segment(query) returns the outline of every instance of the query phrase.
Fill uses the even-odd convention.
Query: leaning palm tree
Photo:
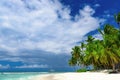
[[[116,22],[117,22],[119,26],[119,30],[115,28],[111,25],[107,24],[105,25],[103,30],[99,29],[98,30],[102,36],[103,40],[97,40],[91,36],[88,36],[87,41],[86,39],[86,43],[81,43],[81,45],[79,46],[75,46],[72,50],[71,54],[72,56],[69,62],[70,65],[78,65],[82,64],[87,65],[91,65],[91,64],[95,67],[97,67],[112,68],[114,72],[116,68],[116,63],[117,65],[120,61],[120,13],[116,14],[118,15],[115,15]]]
[[[117,37],[118,37],[116,41],[117,46],[118,48],[117,47],[118,51],[119,55],[120,55],[120,12],[114,16],[115,20],[117,23],[119,28],[119,32]],[[120,66],[120,61],[118,64],[119,68]]]
[[[118,30],[116,29],[112,26],[108,24],[106,25],[105,26],[102,34],[103,36],[104,45],[103,43],[104,47],[104,56],[107,56],[104,58],[106,61],[105,65],[109,65],[112,66],[114,72],[115,70],[115,66],[118,62],[119,64],[120,58],[118,51],[120,49],[116,46],[118,46],[116,42],[117,40],[118,42],[117,38],[118,40],[117,34],[118,36]]]

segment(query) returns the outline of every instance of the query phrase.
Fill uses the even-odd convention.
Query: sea
[[[0,70],[0,80],[31,80],[31,78],[32,78],[39,75],[50,74],[63,73],[69,72],[73,72],[75,70],[72,68],[58,68],[54,69],[21,69],[23,70],[19,69],[21,70],[17,69],[17,70],[14,69]]]
[[[29,80],[35,76],[40,75],[47,74],[51,74],[48,72],[1,72],[0,75],[0,80]]]

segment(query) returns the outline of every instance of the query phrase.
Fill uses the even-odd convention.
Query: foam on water
[[[35,76],[44,74],[48,74],[49,73],[43,72],[38,72],[40,73],[36,72],[24,72],[26,73],[20,72],[22,73],[0,73],[0,80],[29,80]]]

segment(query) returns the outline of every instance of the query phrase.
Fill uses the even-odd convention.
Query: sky
[[[120,0],[0,0],[0,70],[2,71],[6,70],[7,71],[24,70],[22,71],[26,70],[30,71],[32,69],[41,70],[45,70],[46,68],[49,72],[50,69],[56,70],[63,70],[72,71],[73,68],[69,67],[68,62],[71,56],[71,48],[75,46],[76,45],[80,45],[80,42],[84,41],[86,39],[87,35],[91,35],[95,37],[96,38],[101,39],[101,35],[97,32],[97,29],[100,28],[102,29],[104,24],[109,23],[116,26],[116,28],[117,28],[113,15],[118,13],[119,11],[120,13],[120,8],[119,6]]]

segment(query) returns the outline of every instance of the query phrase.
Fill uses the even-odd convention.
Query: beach
[[[56,74],[58,73],[54,74],[51,74],[39,75],[32,78],[31,80],[120,80],[120,74],[112,74],[97,72],[88,72],[78,73],[72,72],[70,73],[60,73]]]

